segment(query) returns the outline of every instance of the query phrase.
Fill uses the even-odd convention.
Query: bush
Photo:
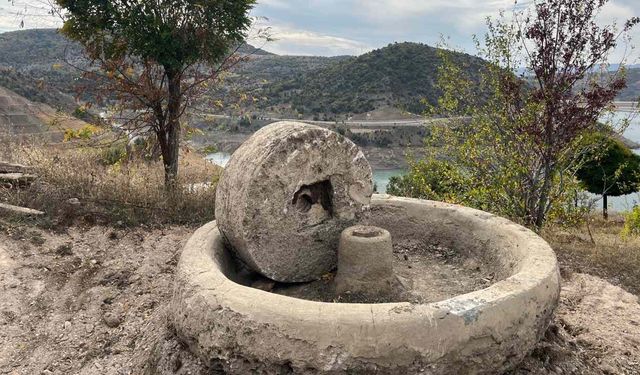
[[[208,145],[203,149],[203,153],[208,154],[210,154],[218,152],[218,150],[216,146],[214,145]]]
[[[453,203],[466,203],[469,192],[469,187],[468,182],[458,169],[446,161],[434,159],[425,159],[418,161],[410,161],[410,171],[405,175],[392,177],[387,188],[387,192],[393,195],[442,201]]]
[[[387,190],[387,194],[440,201],[463,205],[486,211],[509,218],[517,222],[526,224],[519,212],[519,207],[511,201],[509,197],[504,197],[502,187],[496,187],[477,180],[458,164],[442,157],[438,158],[434,154],[417,161],[409,160],[409,172],[402,176],[391,177]],[[553,205],[548,213],[548,220],[565,225],[577,225],[583,222],[589,209],[576,194],[578,190],[578,182],[574,180],[564,180],[565,189],[561,194],[557,194]],[[512,182],[508,179],[502,179],[505,184]]]
[[[127,152],[126,148],[124,144],[114,144],[103,151],[101,158],[101,163],[106,166],[112,166],[122,162],[127,156]]]
[[[625,221],[623,229],[621,234],[623,238],[629,237],[636,236],[640,235],[640,206],[635,206],[630,212],[625,215]]]

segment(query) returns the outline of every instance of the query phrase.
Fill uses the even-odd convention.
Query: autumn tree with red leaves
[[[414,163],[408,175],[391,183],[391,193],[435,199],[443,199],[476,207],[510,217],[530,226],[539,228],[562,207],[569,191],[577,188],[575,174],[588,152],[578,146],[582,137],[604,129],[597,123],[604,113],[611,110],[614,98],[625,86],[624,68],[609,72],[608,60],[611,54],[640,20],[637,16],[630,18],[618,29],[613,25],[600,26],[595,19],[608,0],[538,0],[528,9],[515,11],[510,19],[503,14],[497,20],[487,19],[488,31],[483,39],[477,42],[479,53],[490,64],[483,72],[479,84],[466,75],[464,67],[456,66],[444,51],[437,84],[442,93],[435,111],[445,115],[466,115],[464,121],[451,120],[448,125],[435,128],[427,141],[431,144],[425,159]],[[428,181],[439,180],[438,186],[449,186],[442,183],[443,179],[454,179],[459,190],[455,192],[441,192]],[[446,168],[437,169],[448,172],[436,177],[424,178],[424,165],[438,165],[447,164]]]

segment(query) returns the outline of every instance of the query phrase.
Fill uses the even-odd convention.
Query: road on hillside
[[[297,121],[326,127],[334,125],[343,125],[352,128],[365,128],[376,129],[400,127],[424,127],[439,121],[447,121],[453,119],[464,119],[464,117],[442,118],[430,118],[408,119],[386,120],[355,120],[333,121],[322,121],[310,120],[294,119],[271,117],[261,117],[260,120],[271,121]],[[211,117],[229,119],[233,116],[223,115],[208,115]]]

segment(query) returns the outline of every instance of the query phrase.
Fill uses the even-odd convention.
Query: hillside
[[[71,65],[83,67],[88,63],[83,57],[81,47],[76,43],[67,39],[55,29],[31,29],[4,33],[0,33],[0,85],[14,91],[32,101],[46,104],[58,109],[70,112],[77,108],[76,97],[80,81],[86,86],[81,99],[85,101],[93,101],[91,90],[91,82],[82,82],[81,73]],[[251,60],[269,59],[279,57],[264,50],[248,45],[244,45],[239,48],[239,52],[251,56]],[[257,71],[266,70],[258,65]],[[290,74],[289,70],[283,74]]]
[[[0,66],[13,67],[22,70],[26,70],[36,68],[51,68],[55,64],[63,64],[65,61],[65,57],[78,58],[81,54],[81,49],[79,45],[68,40],[58,33],[56,29],[30,29],[26,30],[14,31],[0,34]]]
[[[43,67],[50,68],[55,64],[63,64],[67,61],[76,62],[81,59],[82,53],[82,48],[78,43],[69,40],[62,35],[55,29],[28,29],[12,32],[0,33],[0,66],[11,66],[22,70],[29,69],[36,67],[43,68]],[[274,54],[249,45],[242,45],[239,50],[240,53],[261,56],[269,56]]]
[[[405,111],[418,114],[423,111],[422,98],[433,104],[439,95],[435,83],[440,60],[437,48],[417,43],[395,43],[357,57],[351,56],[324,57],[318,56],[279,56],[249,45],[243,46],[239,51],[250,56],[248,60],[236,67],[225,81],[227,86],[221,90],[218,86],[210,93],[209,97],[224,96],[231,90],[253,94],[259,101],[240,110],[244,111],[267,111],[281,117],[300,115],[305,118],[362,117],[364,113],[385,113],[392,117],[402,117]],[[80,73],[66,63],[83,64],[81,49],[76,43],[67,40],[54,29],[35,29],[0,33],[0,84],[35,102],[40,102],[71,113],[77,106],[75,99]],[[640,68],[633,67],[628,70],[628,87],[619,95],[618,100],[636,100],[640,94]],[[474,76],[484,64],[480,58],[455,52],[454,60]],[[85,101],[93,101],[90,91],[81,98]]]
[[[25,98],[10,90],[0,87],[0,137],[41,137],[56,141],[61,141],[65,129],[72,129],[77,130],[87,125],[85,122],[60,112],[53,108],[45,104],[35,103]]]
[[[634,68],[629,68],[626,73],[627,73],[627,86],[618,96],[617,100],[624,101],[638,101],[640,98],[640,67],[636,67]]]
[[[441,62],[437,49],[423,44],[415,43],[395,43],[385,47],[360,56],[343,59],[323,68],[277,83],[268,88],[266,95],[275,103],[291,102],[294,108],[303,113],[360,113],[367,112],[383,107],[396,107],[414,113],[422,113],[423,105],[419,102],[425,97],[431,104],[435,103],[439,94],[435,86],[438,66]],[[464,70],[470,71],[475,76],[483,64],[481,59],[466,54],[454,53],[454,60],[464,66]]]
[[[400,110],[421,113],[420,99],[426,98],[433,103],[438,95],[434,86],[439,59],[435,48],[415,43],[397,43],[357,57],[349,56],[327,57],[305,56],[279,56],[248,45],[242,47],[241,52],[252,55],[248,61],[235,68],[226,82],[230,86],[239,91],[249,92],[266,99],[248,109],[264,109],[268,107],[277,113],[303,113],[307,118],[309,114],[355,114],[389,108],[400,108],[390,113],[400,113]],[[34,101],[38,101],[65,110],[73,110],[75,103],[71,100],[76,94],[76,84],[81,74],[65,63],[82,64],[81,50],[77,44],[69,41],[52,28],[19,31],[0,34],[0,67],[6,68],[0,83]],[[456,54],[456,58],[473,71],[478,69],[482,64],[480,59],[468,55]]]

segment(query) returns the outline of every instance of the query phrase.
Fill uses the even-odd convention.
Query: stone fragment
[[[123,321],[123,316],[117,312],[108,312],[103,315],[103,320],[106,326],[110,328],[115,328],[119,326]]]
[[[337,244],[341,231],[359,220],[367,212],[373,189],[371,169],[361,150],[350,140],[330,130],[308,124],[292,122],[278,122],[259,130],[233,154],[221,178],[217,189],[215,210],[217,223],[232,251],[252,269],[273,280],[281,282],[301,282],[317,279],[335,267]]]
[[[4,212],[11,215],[30,216],[39,216],[44,215],[44,212],[28,208],[21,207],[7,204],[3,203],[0,203],[0,212]]]

